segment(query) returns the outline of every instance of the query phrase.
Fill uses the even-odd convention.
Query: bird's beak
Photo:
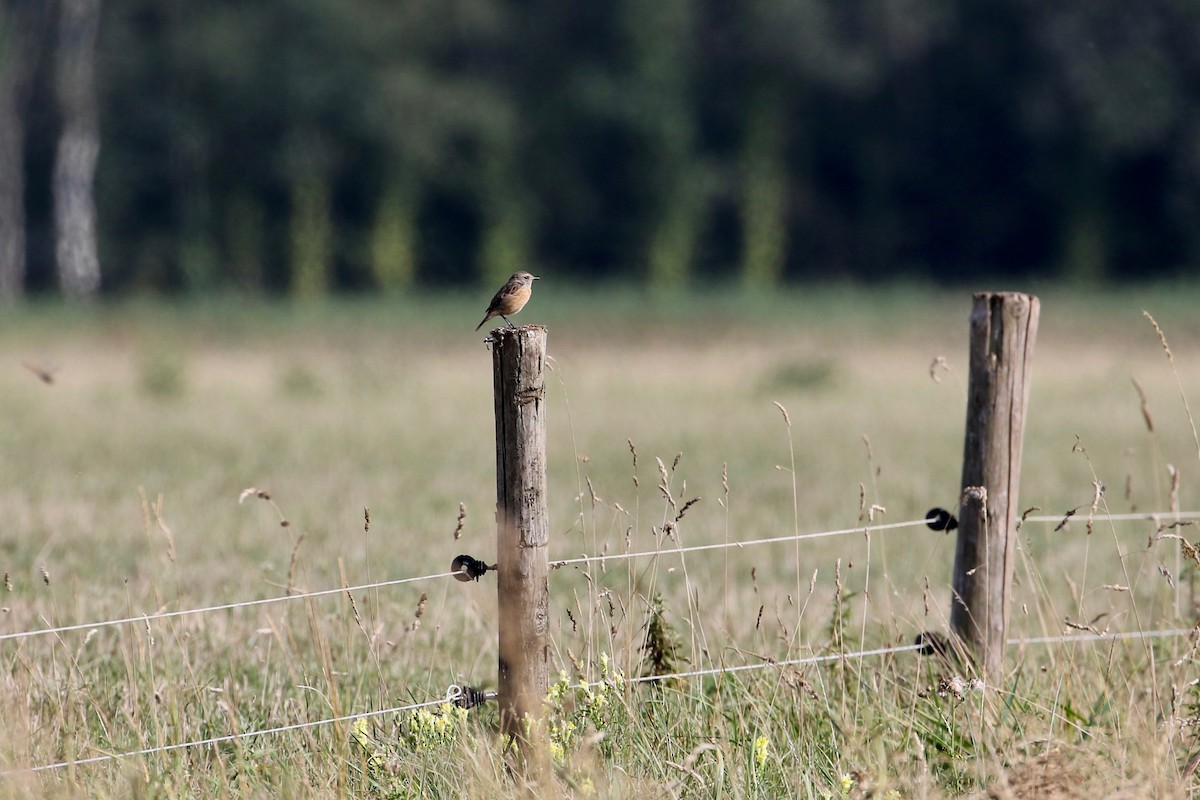
[[[540,276],[532,276],[532,280],[539,280],[540,278]]]

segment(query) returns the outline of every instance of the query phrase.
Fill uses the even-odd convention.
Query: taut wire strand
[[[300,592],[279,596],[204,607],[126,617],[118,619],[73,624],[4,634],[0,634],[0,642],[37,636],[152,621],[233,609],[252,607],[300,599],[320,597],[347,592],[354,592],[456,576],[455,571],[428,575],[306,592]]]

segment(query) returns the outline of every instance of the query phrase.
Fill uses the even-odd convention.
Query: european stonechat
[[[490,302],[484,317],[475,330],[479,330],[488,320],[496,316],[501,316],[510,327],[515,327],[507,317],[522,310],[532,295],[532,282],[541,278],[525,271],[518,271],[503,285]]]

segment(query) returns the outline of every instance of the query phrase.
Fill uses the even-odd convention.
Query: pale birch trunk
[[[56,228],[56,258],[60,285],[65,295],[75,300],[87,300],[95,295],[100,285],[101,273],[97,250],[96,217],[94,190],[95,168],[100,148],[95,75],[95,47],[102,0],[64,0],[61,9],[57,55],[57,95],[63,126],[57,149],[53,180],[54,209]]]

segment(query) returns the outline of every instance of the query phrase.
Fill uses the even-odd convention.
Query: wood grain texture
[[[972,654],[985,679],[992,684],[1002,676],[1011,582],[1013,574],[1022,448],[1033,354],[1039,315],[1039,299],[1019,293],[978,293],[974,295],[970,324],[970,364],[962,478],[962,494],[953,578],[951,628]]]
[[[492,331],[496,434],[499,675],[498,697],[503,731],[516,739],[527,765],[541,762],[532,749],[541,737],[526,737],[525,717],[538,719],[548,687],[549,642],[548,629],[548,551],[549,533],[546,491],[545,361],[547,330],[537,325]]]

